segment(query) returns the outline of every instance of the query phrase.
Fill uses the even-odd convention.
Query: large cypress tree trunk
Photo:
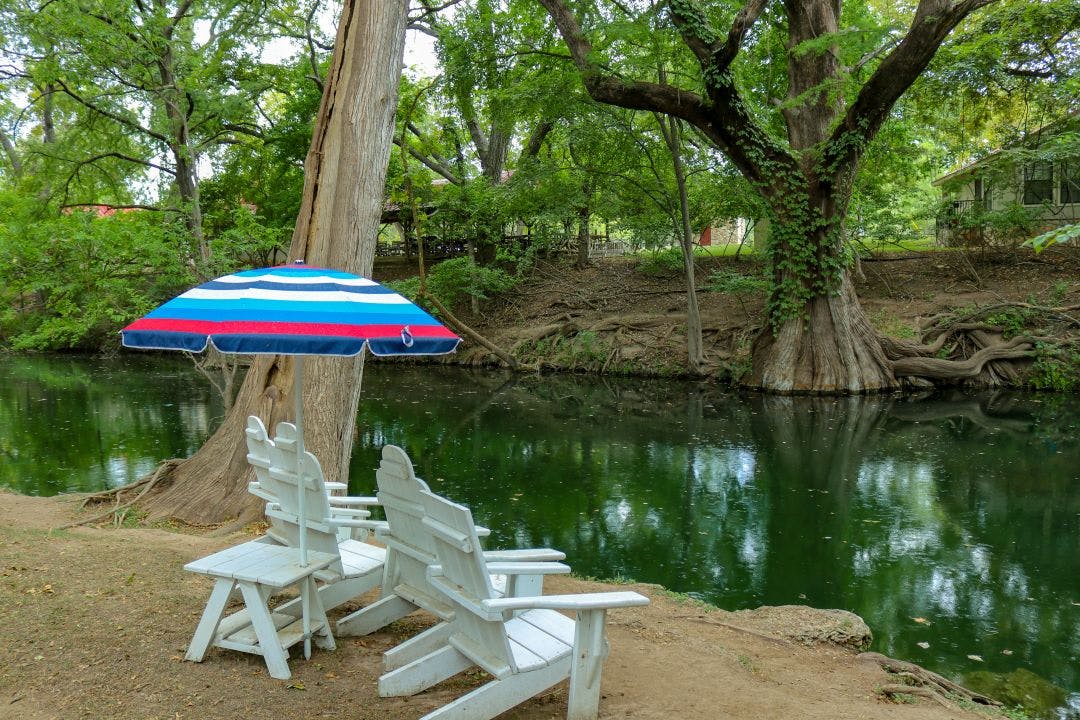
[[[769,326],[763,329],[752,345],[752,370],[745,384],[774,392],[789,394],[850,394],[890,390],[898,386],[875,329],[871,325],[857,298],[848,272],[844,269],[838,292],[814,295],[806,303],[804,316],[783,321],[777,327]]]
[[[766,195],[775,217],[769,242],[769,256],[774,280],[771,301],[771,321],[756,338],[752,348],[752,369],[749,384],[772,392],[837,394],[881,391],[898,387],[878,337],[860,305],[843,256],[843,220],[850,197],[854,168],[826,168],[822,153],[842,106],[842,98],[831,89],[830,81],[839,75],[838,53],[834,47],[815,52],[796,52],[801,43],[839,31],[840,0],[820,0],[811,4],[787,0],[788,36],[788,104],[783,111],[790,148],[799,169],[789,169],[790,179]]]
[[[308,265],[330,267],[370,275],[380,215],[403,57],[408,0],[347,0],[343,9],[333,55],[306,164],[304,194],[289,253],[290,260],[303,259]],[[259,358],[250,369],[233,407],[215,434],[194,455],[171,471],[166,488],[143,505],[152,517],[167,516],[194,523],[214,523],[258,513],[260,503],[245,491],[251,470],[247,467],[243,428],[247,415],[258,415],[272,429],[277,422],[293,419],[292,357]],[[346,479],[359,397],[363,360],[359,358],[317,358],[305,360],[303,377],[306,446],[319,457],[328,480]]]

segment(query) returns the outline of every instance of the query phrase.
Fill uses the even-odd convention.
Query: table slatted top
[[[277,588],[283,588],[293,584],[317,571],[324,569],[338,559],[337,555],[309,550],[307,554],[308,561],[306,566],[300,566],[299,549],[256,541],[251,541],[218,552],[185,565],[184,570],[218,577],[253,582]]]

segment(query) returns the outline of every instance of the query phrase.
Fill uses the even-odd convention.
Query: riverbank
[[[33,498],[0,492],[0,607],[4,607],[0,651],[0,718],[203,718],[270,717],[301,712],[304,717],[415,719],[480,681],[468,674],[410,699],[381,699],[375,691],[382,652],[429,622],[418,614],[365,638],[340,638],[336,652],[315,651],[310,661],[292,660],[292,681],[271,680],[260,658],[215,649],[202,665],[181,660],[210,588],[205,578],[183,572],[183,563],[245,539],[243,535],[215,537],[167,528],[80,527],[50,533],[79,515],[73,497]],[[898,681],[853,647],[863,640],[862,622],[850,614],[791,607],[729,613],[668,594],[656,586],[632,585],[653,600],[648,607],[616,611],[609,617],[611,655],[605,666],[600,717],[733,719],[773,717],[930,720],[994,716],[984,708],[904,694],[899,702],[887,700],[880,691]],[[565,683],[501,717],[525,719],[565,717]],[[574,578],[553,578],[550,593],[614,589],[603,584]]]
[[[966,323],[968,327],[950,339],[936,357],[960,359],[1004,337],[1072,338],[1072,350],[1054,351],[1044,342],[1035,361],[991,362],[989,370],[955,384],[1008,386],[1074,391],[1080,387],[1080,353],[1076,352],[1076,329],[1080,324],[1080,247],[1054,247],[1038,255],[1024,249],[885,253],[863,260],[853,274],[858,295],[871,322],[880,333],[905,342],[931,342],[943,329],[930,323]],[[543,370],[663,377],[686,377],[686,294],[679,256],[598,258],[590,266],[577,270],[568,260],[540,261],[512,291],[481,303],[476,311],[456,306],[459,318],[526,366]],[[753,257],[698,256],[695,265],[702,323],[706,377],[732,383],[749,368],[751,343],[765,320],[765,283],[762,263]],[[468,365],[498,365],[496,354],[469,340],[444,362]],[[378,262],[372,274],[384,283],[416,274],[415,265],[402,259]]]

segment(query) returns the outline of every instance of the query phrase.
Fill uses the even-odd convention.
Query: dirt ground
[[[585,269],[574,269],[568,260],[541,261],[526,280],[505,297],[484,302],[476,314],[459,307],[460,318],[530,367],[667,376],[686,374],[685,285],[680,268],[643,272],[641,258],[618,257],[597,260]],[[858,295],[873,325],[884,334],[907,339],[918,339],[921,321],[958,308],[1022,301],[1052,308],[1080,303],[1080,247],[1054,247],[1038,255],[1026,250],[989,250],[887,253],[863,260],[854,273]],[[706,364],[710,374],[723,378],[738,376],[747,366],[751,341],[765,320],[761,262],[751,258],[699,257],[695,264]],[[496,362],[492,353],[470,341],[445,361],[450,363],[485,364]],[[415,274],[415,267],[399,264],[375,266],[375,278],[386,281]],[[1075,331],[1075,318],[1065,318],[1068,327]]]
[[[162,528],[85,527],[49,532],[77,517],[75,498],[33,498],[0,493],[0,718],[139,718],[202,719],[298,717],[416,719],[483,680],[469,673],[409,699],[381,699],[376,692],[382,652],[431,621],[418,614],[366,638],[340,638],[336,652],[315,650],[310,660],[292,659],[293,679],[284,682],[270,678],[260,658],[216,649],[199,665],[182,659],[210,589],[208,579],[182,571],[183,563],[248,538],[242,535],[214,537]],[[795,607],[728,613],[668,595],[655,586],[631,586],[653,599],[648,607],[613,611],[609,616],[610,657],[604,669],[600,718],[733,718],[882,719],[929,720],[988,717],[987,711],[911,697],[903,704],[883,700],[877,690],[896,680],[849,647],[813,638],[859,639],[863,625],[854,615]],[[502,716],[531,719],[565,717],[566,683]],[[556,578],[547,585],[550,592],[613,589],[573,578]]]

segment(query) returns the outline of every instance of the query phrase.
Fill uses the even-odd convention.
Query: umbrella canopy
[[[408,299],[369,279],[348,273],[296,264],[234,273],[209,281],[174,298],[121,330],[124,347],[151,349],[171,349],[201,352],[210,343],[224,353],[356,356],[367,346],[374,355],[438,355],[454,351],[461,339]]]
[[[199,353],[212,343],[220,352],[243,354],[281,354],[298,356],[294,372],[294,388],[299,466],[302,471],[303,446],[302,359],[303,355],[356,356],[366,347],[376,356],[436,355],[454,352],[461,339],[408,299],[367,278],[340,271],[297,264],[245,271],[223,276],[192,289],[167,302],[122,330],[122,346],[133,348],[181,350]],[[302,566],[306,564],[306,550],[303,482],[300,485],[299,547]]]

